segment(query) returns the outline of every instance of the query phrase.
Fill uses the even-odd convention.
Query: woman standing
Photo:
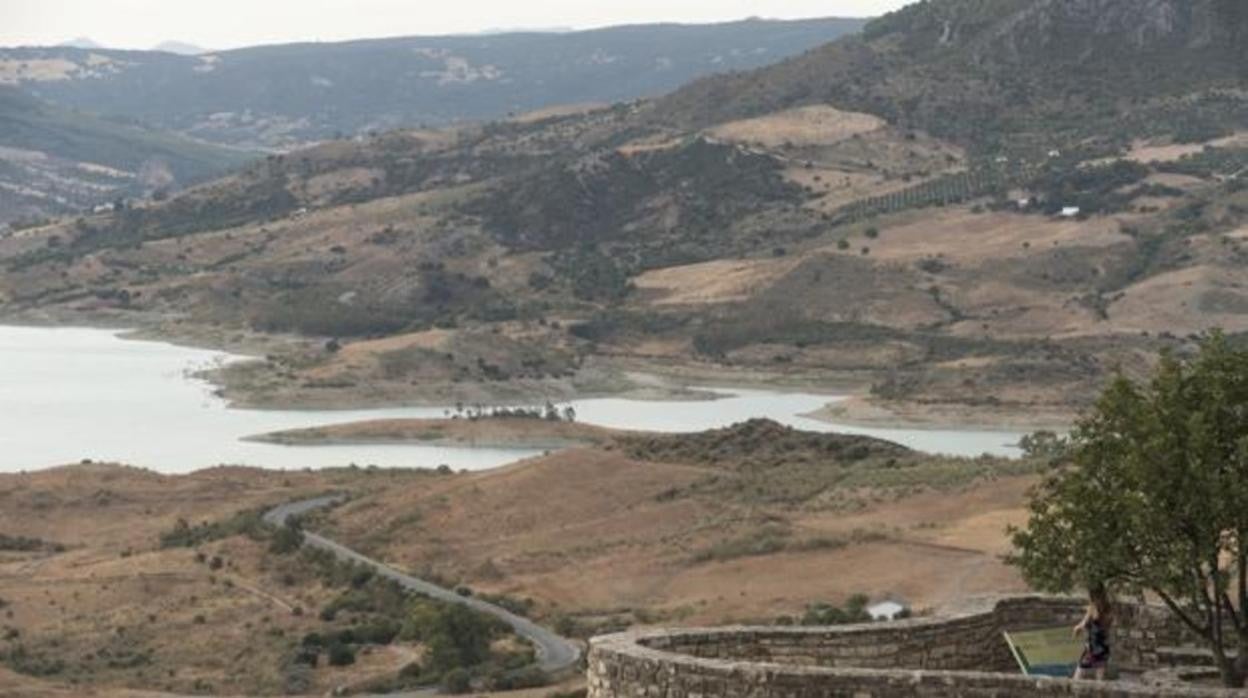
[[[1074,676],[1076,680],[1084,678],[1085,672],[1095,671],[1097,681],[1103,681],[1111,652],[1109,642],[1109,631],[1112,624],[1112,608],[1108,593],[1103,585],[1096,585],[1089,589],[1090,602],[1083,620],[1073,629],[1073,635],[1077,637],[1081,633],[1086,633],[1085,647]]]

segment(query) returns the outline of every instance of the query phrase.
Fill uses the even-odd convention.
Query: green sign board
[[[1004,633],[1006,642],[1024,674],[1036,676],[1050,676],[1068,678],[1073,675],[1083,651],[1083,643],[1073,635],[1070,627],[1041,630]]]

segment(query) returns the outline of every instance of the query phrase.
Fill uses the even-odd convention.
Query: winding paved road
[[[496,605],[474,597],[466,597],[426,581],[402,573],[324,537],[304,531],[304,545],[328,551],[340,559],[371,567],[377,574],[394,581],[404,588],[445,602],[462,604],[499,619],[506,623],[519,635],[531,641],[536,649],[539,666],[545,671],[553,673],[570,668],[579,660],[581,652],[579,645],[538,624]],[[266,513],[263,518],[268,523],[279,526],[284,525],[290,517],[300,515],[345,501],[343,495],[332,495],[281,505]]]

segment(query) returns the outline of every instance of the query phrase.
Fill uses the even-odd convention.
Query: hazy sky
[[[615,24],[663,21],[694,22],[734,20],[752,16],[783,18],[878,15],[906,4],[910,0],[613,0],[609,2],[585,0],[0,0],[0,45],[48,45],[83,36],[116,48],[148,48],[163,41],[176,40],[214,49],[269,43],[423,34],[469,33],[500,28],[587,28]]]

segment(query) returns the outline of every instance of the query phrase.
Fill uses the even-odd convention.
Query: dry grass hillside
[[[864,117],[816,109],[725,125],[740,144],[666,144],[644,164],[609,161],[575,164],[599,186],[628,187],[637,167],[743,167],[731,188],[758,176],[801,193],[798,199],[734,219],[723,235],[676,243],[691,231],[680,221],[699,205],[640,188],[636,222],[620,218],[621,232],[660,224],[669,236],[651,244],[606,240],[601,248],[535,249],[496,229],[489,210],[463,213],[496,183],[434,174],[415,191],[348,204],[360,179],[354,163],[373,157],[365,145],[328,145],[282,167],[317,173],[295,197],[314,205],[271,219],[74,254],[65,241],[106,234],[107,219],[35,229],[0,239],[0,258],[9,260],[0,288],[8,309],[26,317],[112,317],[121,323],[157,325],[159,332],[224,345],[237,329],[307,337],[266,352],[265,362],[234,366],[221,377],[233,399],[254,405],[323,405],[552,399],[629,387],[615,360],[648,361],[652,370],[674,372],[693,361],[871,386],[875,400],[978,409],[985,419],[1003,411],[1073,412],[1085,403],[1114,365],[1137,370],[1161,347],[1184,348],[1191,336],[1218,326],[1233,334],[1248,330],[1241,257],[1248,195],[1226,177],[1243,153],[1226,145],[1160,158],[1164,144],[1135,147],[1156,160],[1100,194],[1096,178],[1054,169],[1054,183],[930,209],[901,208],[858,221],[841,220],[846,202],[948,186],[966,176],[964,154],[920,134],[912,137]],[[481,158],[498,158],[523,142],[524,161],[555,147],[546,140],[561,134],[594,140],[628,119],[608,111],[585,123],[572,116],[510,127],[520,133],[478,135]],[[1051,190],[1110,201],[1111,208],[1065,219],[1015,202]],[[458,156],[454,140],[418,134],[387,139],[449,168]],[[187,196],[217,197],[246,183],[224,182]],[[157,206],[137,215],[140,222],[174,214]],[[1076,167],[1112,174],[1120,161]],[[384,191],[394,172],[367,185]],[[558,209],[540,209],[524,216],[556,216]],[[785,134],[778,146],[763,136]]]
[[[764,421],[690,437],[627,435],[604,447],[566,451],[495,471],[424,482],[350,503],[334,511],[323,524],[333,535],[403,568],[531,605],[533,615],[581,637],[636,623],[770,622],[782,616],[800,616],[808,604],[823,601],[839,603],[855,592],[906,597],[920,607],[932,607],[969,594],[1022,588],[1018,576],[997,558],[1006,549],[1005,524],[1023,520],[1022,494],[1033,481],[1031,465],[989,460],[970,461],[935,458],[867,439],[802,434]]]
[[[759,622],[801,617],[811,603],[840,603],[853,593],[906,598],[922,610],[975,593],[1022,588],[1019,578],[998,559],[1007,546],[1004,525],[1023,518],[1022,498],[1036,471],[1033,463],[932,457],[872,439],[800,432],[769,422],[757,421],[701,434],[680,436],[593,432],[597,445],[568,450],[493,471],[462,474],[367,470],[279,473],[232,468],[171,477],[119,466],[83,465],[0,477],[0,604],[0,695],[62,696],[89,689],[99,696],[317,694],[335,689],[389,686],[411,666],[428,661],[421,642],[362,643],[348,666],[300,663],[309,638],[354,629],[357,637],[381,620],[357,605],[381,592],[356,573],[337,583],[301,556],[278,551],[274,535],[252,528],[255,511],[329,491],[350,492],[351,502],[311,517],[305,525],[406,570],[468,593],[486,595],[577,638],[633,624]],[[434,423],[423,426],[461,432],[463,423]]]
[[[394,645],[364,652],[350,667],[321,667],[296,679],[288,659],[302,636],[326,628],[316,612],[340,593],[268,551],[268,543],[235,532],[211,536],[191,547],[161,545],[180,518],[194,526],[236,521],[239,514],[333,490],[366,491],[426,476],[400,473],[364,475],[358,472],[286,473],[221,468],[175,478],[119,466],[83,465],[25,474],[0,475],[0,529],[6,536],[35,538],[55,548],[0,552],[0,655],[0,696],[68,695],[137,696],[152,693],[243,695],[322,692],[379,677],[391,677],[419,656],[419,648]]]

